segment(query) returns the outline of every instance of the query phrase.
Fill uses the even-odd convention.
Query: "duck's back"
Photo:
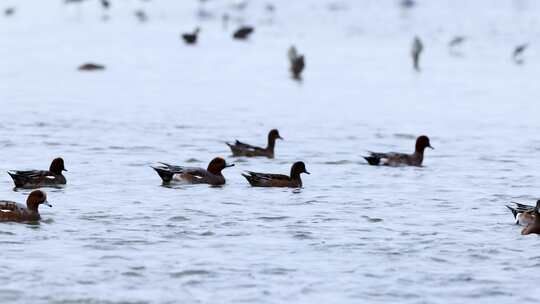
[[[272,149],[263,148],[244,143],[236,140],[235,144],[231,144],[227,143],[231,150],[234,156],[238,156],[253,157],[261,156],[270,158],[274,158],[274,153]]]
[[[0,221],[26,221],[39,220],[40,218],[39,214],[31,212],[24,206],[20,204],[14,202],[8,201],[0,201]]]
[[[249,174],[242,174],[248,181],[252,186],[261,187],[301,187],[301,182],[292,180],[289,176],[280,174],[273,174],[253,172],[246,172]]]
[[[28,171],[11,171],[7,173],[12,177],[16,187],[27,188],[33,188],[43,186],[61,185],[66,184],[66,180],[64,176],[55,174],[49,171],[41,170],[32,170]]]

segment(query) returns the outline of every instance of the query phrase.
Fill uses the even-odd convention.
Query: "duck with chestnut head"
[[[40,190],[35,190],[29,194],[26,203],[26,207],[23,205],[15,202],[9,201],[4,201],[0,200],[0,222],[14,222],[37,221],[41,219],[38,209],[39,209],[39,205],[43,204],[52,207],[52,205],[47,201],[47,197],[46,193]]]
[[[258,187],[282,187],[297,188],[301,188],[303,185],[300,175],[303,173],[310,174],[306,169],[304,162],[299,161],[293,164],[291,168],[290,176],[279,174],[260,173],[256,172],[248,171],[242,175],[247,179],[251,186]]]
[[[207,169],[195,167],[189,167],[172,165],[164,163],[161,163],[157,166],[152,167],[158,174],[161,178],[164,184],[168,184],[174,182],[179,182],[191,184],[208,184],[216,186],[224,185],[226,181],[224,176],[222,175],[222,171],[226,168],[234,166],[234,164],[228,164],[222,157],[217,157],[210,162]]]
[[[255,157],[261,157],[274,158],[274,151],[276,140],[279,139],[283,140],[279,133],[278,129],[274,129],[269,132],[268,137],[268,142],[265,148],[254,146],[241,142],[237,140],[234,144],[226,143],[230,148],[234,156]]]
[[[12,178],[15,184],[15,188],[22,188],[33,189],[43,187],[52,187],[60,185],[65,185],[67,181],[64,175],[63,176],[63,171],[68,171],[65,169],[64,160],[61,158],[57,158],[52,161],[49,170],[28,170],[24,171],[14,170],[8,171],[8,173]]]
[[[430,145],[430,140],[427,136],[423,135],[417,138],[415,148],[415,152],[411,154],[390,152],[391,153],[382,153],[370,152],[369,156],[364,157],[370,165],[402,166],[422,166],[423,161],[424,157],[424,152],[426,148],[435,149]]]

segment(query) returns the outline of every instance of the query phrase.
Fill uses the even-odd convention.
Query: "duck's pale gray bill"
[[[435,148],[431,146],[427,146],[430,148],[434,150]]]
[[[307,171],[304,172],[309,175],[311,174],[311,173]]]
[[[234,164],[226,164],[225,168],[226,167],[232,167],[236,165]]]
[[[48,201],[44,201],[46,202],[42,203],[50,207],[53,207],[52,204],[51,205]]]

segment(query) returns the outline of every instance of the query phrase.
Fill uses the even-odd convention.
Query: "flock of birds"
[[[297,48],[293,45],[289,49],[287,53],[290,65],[289,69],[294,80],[301,81],[302,79],[301,75],[305,68],[305,56],[298,53]],[[421,72],[420,59],[424,49],[424,44],[419,36],[414,37],[411,49],[412,64],[414,71]],[[529,43],[523,43],[514,47],[511,57],[514,63],[518,65],[524,64],[524,53],[529,47]],[[247,40],[255,31],[255,27],[248,25],[243,25],[234,31],[232,37],[237,40]],[[448,43],[448,48],[451,54],[455,56],[460,56],[459,47],[467,41],[467,37],[459,35],[452,38]],[[192,32],[186,32],[180,35],[186,45],[196,45],[202,28],[198,27]],[[106,69],[106,65],[90,62],[79,65],[78,70],[83,71],[101,71]],[[416,6],[417,2],[413,0],[400,0],[399,5],[404,9],[410,9]],[[137,10],[133,13],[140,22],[146,22],[148,18],[147,14],[142,10]],[[247,6],[248,0],[237,0],[234,5],[236,9],[241,10]],[[16,13],[16,7],[9,7],[4,9],[4,17],[10,17]],[[111,6],[110,0],[98,0],[105,11],[109,10]],[[88,0],[64,0],[65,3],[81,3]],[[222,19],[225,25],[231,17],[227,14],[223,14]],[[267,4],[266,9],[273,12],[276,8],[271,4]],[[198,0],[203,3],[208,0]],[[198,14],[205,15],[204,11]],[[108,19],[105,14],[103,19]]]
[[[227,183],[221,171],[234,165],[226,162],[223,158],[217,157],[212,160],[206,169],[160,163],[152,167],[157,173],[164,184],[178,182],[194,184],[206,184],[214,186],[221,186]],[[66,171],[62,157],[53,160],[48,170],[8,171],[16,188],[35,189],[46,187],[55,187],[67,184],[66,179],[62,172]],[[46,193],[41,190],[35,190],[28,195],[26,206],[10,201],[0,201],[0,221],[13,221],[17,222],[36,221],[40,219],[38,208],[41,204],[52,206],[48,203]],[[307,171],[305,163],[300,161],[293,164],[289,175],[246,171],[242,175],[252,187],[283,187],[298,188],[303,186],[301,174],[311,174]],[[416,139],[415,150],[412,154],[400,153],[380,153],[372,152],[364,157],[369,165],[402,166],[422,166],[425,148],[433,148],[427,136],[421,136]],[[521,234],[540,234],[540,199],[535,206],[517,203],[507,206],[514,216],[516,224],[525,226]],[[231,143],[227,143],[234,157],[261,157],[274,158],[275,141],[282,138],[276,129],[269,131],[267,147],[258,147],[238,141]],[[302,74],[305,68],[305,56],[297,52],[296,46],[291,46],[287,54],[290,65],[290,72],[293,79],[298,81],[302,80]],[[412,66],[415,71],[420,71],[420,61],[421,55],[424,50],[424,44],[419,37],[414,37],[411,50]],[[236,40],[247,40],[255,31],[255,27],[243,25],[233,32],[232,38]],[[186,45],[196,45],[202,30],[198,26],[194,31],[181,34],[181,38]],[[529,44],[523,44],[515,47],[511,57],[516,64],[524,64],[523,55]],[[456,36],[448,44],[450,52],[455,55],[459,54],[458,48],[467,40],[465,36]],[[105,65],[93,63],[84,63],[77,68],[81,71],[97,71],[106,69]],[[404,0],[400,3],[403,8],[410,8],[415,6],[416,2],[412,0]],[[141,21],[146,21],[148,17],[144,11],[138,10],[134,15]],[[4,9],[4,16],[9,17],[14,15],[17,10],[13,7]],[[108,10],[111,4],[108,0],[99,0],[104,10]],[[85,0],[63,0],[67,3],[78,3]],[[275,10],[273,6],[269,9]],[[229,18],[224,16],[224,20]]]
[[[152,166],[161,179],[164,185],[175,183],[190,184],[204,184],[212,186],[222,186],[226,184],[226,180],[222,173],[224,169],[234,166],[221,157],[215,157],[206,168],[182,166],[162,163]],[[52,161],[49,170],[13,170],[8,172],[15,184],[15,188],[34,189],[45,187],[58,187],[66,184],[67,180],[63,174],[66,170],[63,158],[57,158]],[[0,221],[19,222],[37,221],[41,219],[38,208],[42,204],[53,207],[47,200],[47,194],[41,190],[34,190],[29,195],[25,205],[10,201],[0,201]],[[369,165],[376,166],[380,165],[393,167],[410,166],[421,167],[424,159],[424,153],[427,148],[434,149],[428,136],[422,135],[416,139],[414,152],[410,154],[391,152],[387,153],[371,152],[364,158]],[[301,174],[310,174],[307,170],[304,162],[299,161],[291,165],[290,175],[245,171],[242,175],[252,187],[276,187],[299,188],[303,187]],[[275,146],[278,139],[283,140],[277,129],[269,131],[266,147],[260,147],[241,142],[237,140],[233,143],[226,142],[232,153],[232,157],[265,157],[273,160],[275,153]],[[535,206],[518,203],[506,206],[514,216],[516,224],[525,226],[521,234],[540,234],[540,199]]]

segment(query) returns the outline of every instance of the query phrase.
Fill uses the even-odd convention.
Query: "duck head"
[[[62,174],[62,171],[67,171],[67,169],[65,169],[64,162],[65,161],[61,158],[57,158],[53,160],[50,166],[50,167],[49,171],[55,174],[60,175]]]
[[[219,157],[215,157],[209,164],[207,170],[213,174],[219,175],[223,169],[234,166],[234,164],[227,164],[227,163],[224,158]]]
[[[310,174],[306,169],[304,162],[300,161],[295,163],[294,163],[291,168],[291,179],[298,178],[301,176],[299,175],[303,173],[307,174]]]
[[[280,135],[278,130],[276,129],[272,129],[269,133],[268,137],[270,141],[271,140],[274,140],[279,139],[283,140],[283,139]]]
[[[280,135],[278,130],[277,129],[273,129],[269,132],[268,137],[268,144],[271,148],[272,147],[274,146],[277,139],[279,139],[283,140],[283,139]]]
[[[423,153],[426,148],[435,149],[431,146],[430,141],[430,140],[427,136],[423,135],[419,137],[418,136],[416,143],[416,152],[421,152]]]
[[[35,190],[30,193],[27,199],[27,206],[29,210],[37,212],[40,204],[44,204],[50,207],[52,207],[52,205],[47,201],[47,197],[46,193],[40,190]]]

